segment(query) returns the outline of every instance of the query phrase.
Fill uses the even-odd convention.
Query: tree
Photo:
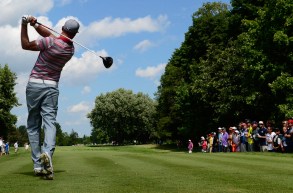
[[[220,3],[214,3],[206,4],[193,15],[193,24],[185,35],[185,39],[180,48],[176,49],[166,68],[165,74],[161,77],[161,84],[158,89],[158,98],[159,128],[170,132],[173,139],[177,137],[183,137],[206,134],[212,128],[220,126],[231,126],[246,118],[268,120],[272,119],[278,122],[293,115],[293,106],[291,105],[293,98],[291,93],[292,89],[293,57],[293,2],[288,0],[274,0],[270,1],[258,0],[232,0],[232,8],[228,10]]]
[[[10,112],[12,108],[19,105],[16,95],[14,91],[14,86],[16,85],[15,80],[16,82],[16,74],[10,71],[7,64],[2,68],[0,64],[0,136],[3,136],[4,138],[8,138],[8,135],[11,129],[15,131],[16,128],[15,125],[17,121],[17,117],[16,116],[11,114]]]
[[[157,95],[159,120],[158,124],[159,130],[165,131],[166,137],[171,136],[172,139],[185,138],[185,139],[196,134],[196,130],[200,129],[206,129],[207,123],[212,112],[208,104],[201,100],[201,96],[197,96],[195,92],[192,91],[194,78],[196,79],[200,72],[200,62],[205,59],[210,47],[216,47],[220,50],[228,43],[229,39],[228,35],[229,17],[228,5],[221,3],[206,3],[192,16],[193,25],[189,27],[188,31],[185,35],[185,39],[180,48],[181,49],[176,49],[166,67],[165,72],[161,78],[161,84],[158,89]]]
[[[92,134],[96,134],[93,137],[95,141],[93,142],[102,142],[108,139],[112,141],[115,141],[120,144],[125,143],[136,140],[142,143],[149,141],[152,136],[154,130],[155,124],[155,108],[156,104],[154,100],[150,99],[147,95],[141,93],[133,94],[131,90],[119,89],[118,90],[98,96],[95,101],[95,106],[93,110],[88,114],[88,118],[90,118],[91,125],[93,126]],[[101,137],[101,139],[97,138]]]
[[[69,141],[67,145],[71,145],[70,146],[79,144],[79,138],[78,133],[73,130],[72,130],[69,136]]]

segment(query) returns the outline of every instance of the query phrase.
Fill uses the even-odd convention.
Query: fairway
[[[16,156],[12,151],[10,156],[6,156],[0,157],[0,188],[1,192],[18,193],[50,192],[67,193],[79,192],[132,193],[138,192],[157,193],[200,193],[211,192],[215,193],[240,192],[293,192],[293,171],[292,154],[256,153],[220,153],[208,154],[199,152],[190,154],[184,152],[160,149],[152,145],[144,146],[104,147],[57,147],[53,160],[54,164],[55,176],[54,181],[46,181],[34,176],[32,170],[32,163],[30,159],[30,152],[25,152],[22,148]]]

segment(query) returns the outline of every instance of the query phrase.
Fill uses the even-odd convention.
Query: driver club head
[[[112,66],[113,62],[113,58],[108,56],[106,57],[104,57],[100,56],[100,58],[102,58],[104,66],[106,67],[104,68],[110,68]]]

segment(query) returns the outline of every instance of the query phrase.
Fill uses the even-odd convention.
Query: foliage
[[[15,80],[16,82],[16,74],[10,71],[10,70],[7,64],[3,68],[0,64],[0,136],[4,137],[4,139],[7,139],[9,133],[15,131],[15,125],[17,120],[16,116],[11,114],[10,112],[12,108],[19,105],[16,97],[16,93],[14,91],[14,86],[16,85]]]
[[[288,0],[275,0],[269,1],[259,0],[255,1],[247,0],[231,0],[231,8],[221,3],[206,3],[193,16],[193,24],[185,35],[185,39],[180,48],[175,50],[166,67],[165,73],[161,79],[161,84],[158,89],[157,97],[158,101],[159,129],[164,130],[173,139],[188,138],[192,136],[200,136],[219,126],[231,126],[246,118],[257,120],[274,120],[278,122],[293,115],[291,79],[293,71],[293,2]]]
[[[154,130],[155,122],[155,108],[156,102],[147,96],[141,93],[133,94],[131,90],[119,89],[118,90],[98,96],[95,101],[95,107],[88,116],[90,119],[92,127],[93,125],[92,136],[95,143],[101,142],[105,142],[108,140],[114,141],[120,144],[122,143],[129,142],[136,140],[142,143],[149,141],[152,136]]]
[[[134,145],[136,146],[111,147],[107,146],[103,147],[57,147],[53,157],[54,173],[55,178],[53,182],[49,182],[33,175],[32,168],[32,162],[30,158],[30,152],[21,148],[16,155],[12,150],[9,156],[1,156],[0,161],[1,180],[0,182],[1,190],[5,192],[40,193],[50,193],[54,192],[63,193],[133,193],[211,193],[235,192],[240,193],[276,193],[274,192],[288,193],[292,193],[292,154],[266,153],[257,152],[253,153],[195,153],[179,152],[175,149],[168,150],[152,145]]]

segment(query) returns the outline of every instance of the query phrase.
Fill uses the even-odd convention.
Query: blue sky
[[[92,128],[86,116],[94,107],[95,97],[103,93],[111,92],[119,88],[131,89],[134,93],[143,92],[153,98],[159,84],[160,78],[164,72],[165,68],[175,49],[179,48],[184,40],[184,35],[192,24],[192,14],[198,10],[204,3],[213,1],[201,0],[109,0],[105,1],[95,0],[0,0],[0,8],[2,13],[0,19],[0,41],[1,65],[8,64],[11,70],[17,74],[17,84],[15,88],[19,101],[22,105],[13,109],[12,113],[18,116],[17,126],[26,125],[27,111],[25,97],[25,87],[31,70],[37,57],[37,52],[26,51],[21,49],[20,42],[20,20],[22,15],[29,14],[37,17],[38,21],[60,32],[62,26],[67,19],[74,18],[81,23],[80,32],[76,37],[76,41],[89,48],[99,55],[112,56],[115,64],[109,69],[104,68],[100,59],[90,52],[76,44],[76,54],[66,65],[62,73],[59,85],[60,91],[57,120],[60,124],[64,132],[76,131],[81,138],[84,134],[89,136]],[[40,38],[33,28],[29,28],[29,34],[30,40]],[[223,0],[220,2],[229,3],[231,0]]]

